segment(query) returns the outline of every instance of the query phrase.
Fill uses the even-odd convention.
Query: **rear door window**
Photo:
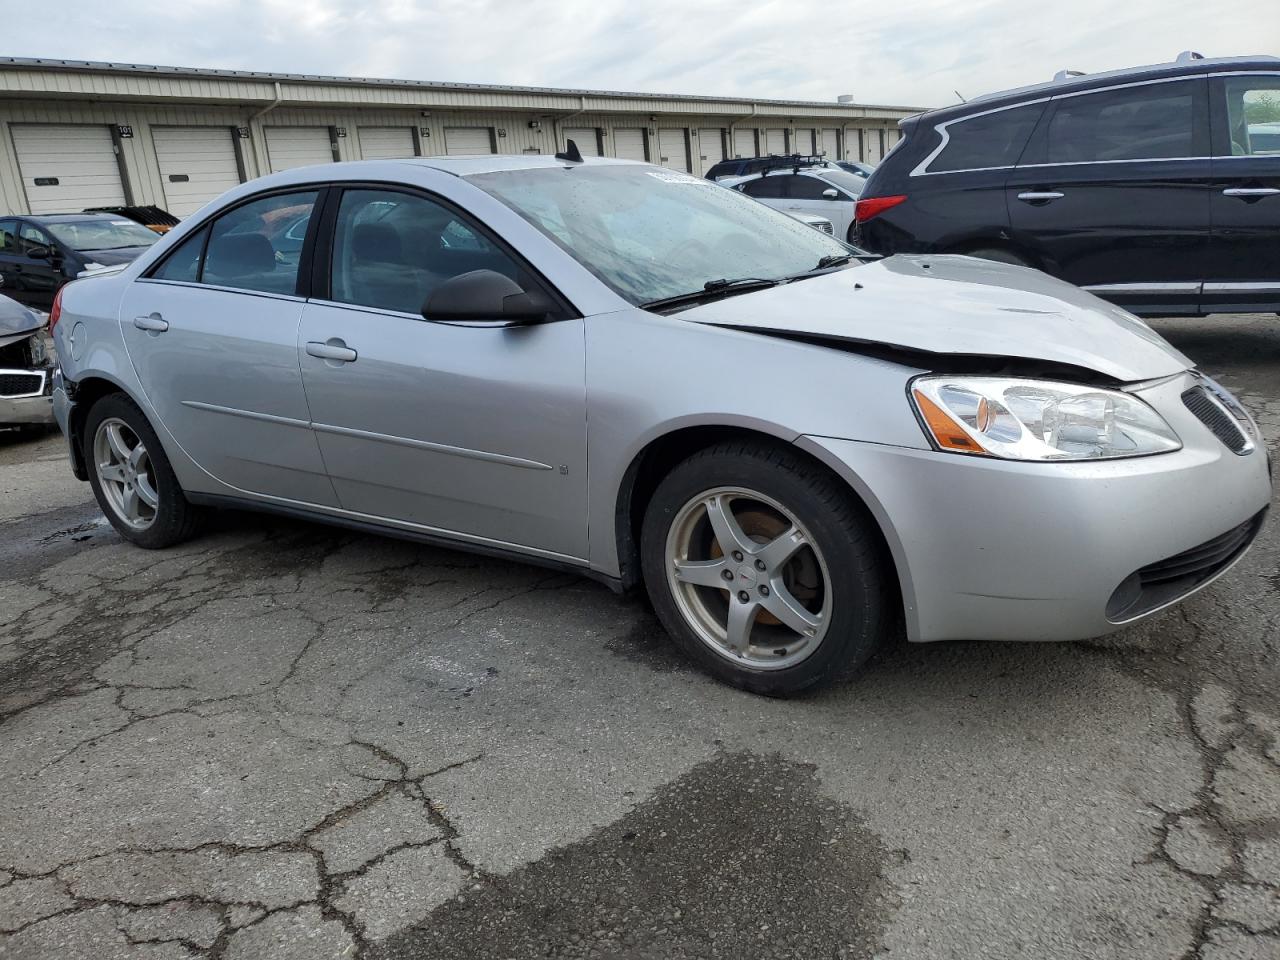
[[[1227,78],[1222,88],[1225,92],[1229,147],[1217,151],[1217,155],[1280,157],[1280,76],[1239,76]]]
[[[0,253],[18,254],[17,222],[12,220],[2,220],[0,223]]]
[[[198,282],[202,264],[206,240],[210,229],[205,227],[183,241],[163,262],[151,275],[156,279],[185,282]]]
[[[948,172],[1011,167],[1016,164],[1045,107],[1045,103],[1037,103],[997,111],[952,122],[945,128],[948,139],[943,151],[928,165],[928,172]]]
[[[308,225],[318,194],[315,190],[264,197],[234,209],[214,222],[205,254],[200,279],[202,283],[259,292],[291,295],[295,293],[300,259]]]
[[[1197,147],[1197,105],[1204,81],[1198,79],[1140,85],[1064,98],[1055,102],[1054,111],[1047,125],[1045,140],[1045,163],[1082,163],[1150,159],[1191,158],[1205,153]]]
[[[775,175],[773,176],[765,176],[755,180],[749,181],[741,187],[742,192],[749,196],[759,199],[780,199],[788,196],[788,180],[793,179],[793,175]]]

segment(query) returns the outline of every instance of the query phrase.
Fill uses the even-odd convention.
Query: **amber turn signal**
[[[953,451],[986,456],[987,452],[951,417],[939,406],[919,390],[913,390],[915,401],[934,439],[942,449]]]

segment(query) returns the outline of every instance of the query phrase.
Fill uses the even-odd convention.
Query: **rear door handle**
[[[1017,194],[1017,199],[1029,203],[1046,202],[1061,199],[1066,195],[1064,193],[1055,191],[1030,191]]]
[[[1224,196],[1246,198],[1258,198],[1280,194],[1280,188],[1270,188],[1260,187],[1258,188],[1229,188],[1222,191]]]
[[[348,363],[356,361],[358,356],[357,351],[348,347],[340,339],[334,338],[327,342],[310,341],[306,343],[306,351],[308,355],[321,359]]]
[[[161,317],[157,312],[149,315],[137,316],[133,319],[133,324],[137,329],[157,333],[167,331],[169,327],[168,322]]]

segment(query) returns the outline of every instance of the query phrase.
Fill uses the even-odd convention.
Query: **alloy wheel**
[[[666,544],[667,581],[679,610],[699,638],[717,654],[737,664],[765,671],[789,668],[812,654],[824,640],[831,618],[831,582],[824,556],[813,537],[782,504],[758,492],[738,487],[719,487],[699,493],[682,507],[669,528]]]
[[[150,456],[140,437],[124,420],[111,416],[100,423],[95,434],[93,444],[94,465],[101,489],[110,507],[120,520],[134,530],[145,530],[154,523],[160,501]]]

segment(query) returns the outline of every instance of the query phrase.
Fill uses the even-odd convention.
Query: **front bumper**
[[[39,387],[13,395],[0,394],[0,426],[50,425],[54,423],[51,390],[52,370],[47,368],[26,368],[22,369],[0,369],[0,377],[9,374],[26,379],[40,375]]]
[[[1233,453],[1184,407],[1179,396],[1193,381],[1188,374],[1138,392],[1165,417],[1184,442],[1181,451],[1125,460],[1066,463],[1026,463],[816,437],[802,437],[799,443],[840,472],[863,497],[881,524],[896,562],[903,590],[908,636],[917,642],[956,639],[1070,640],[1102,635],[1177,601],[1206,585],[1236,562],[1257,530],[1273,494],[1264,444],[1243,457]],[[1115,593],[1138,572],[1201,547],[1257,518],[1243,545],[1207,577],[1135,616],[1116,613]]]

